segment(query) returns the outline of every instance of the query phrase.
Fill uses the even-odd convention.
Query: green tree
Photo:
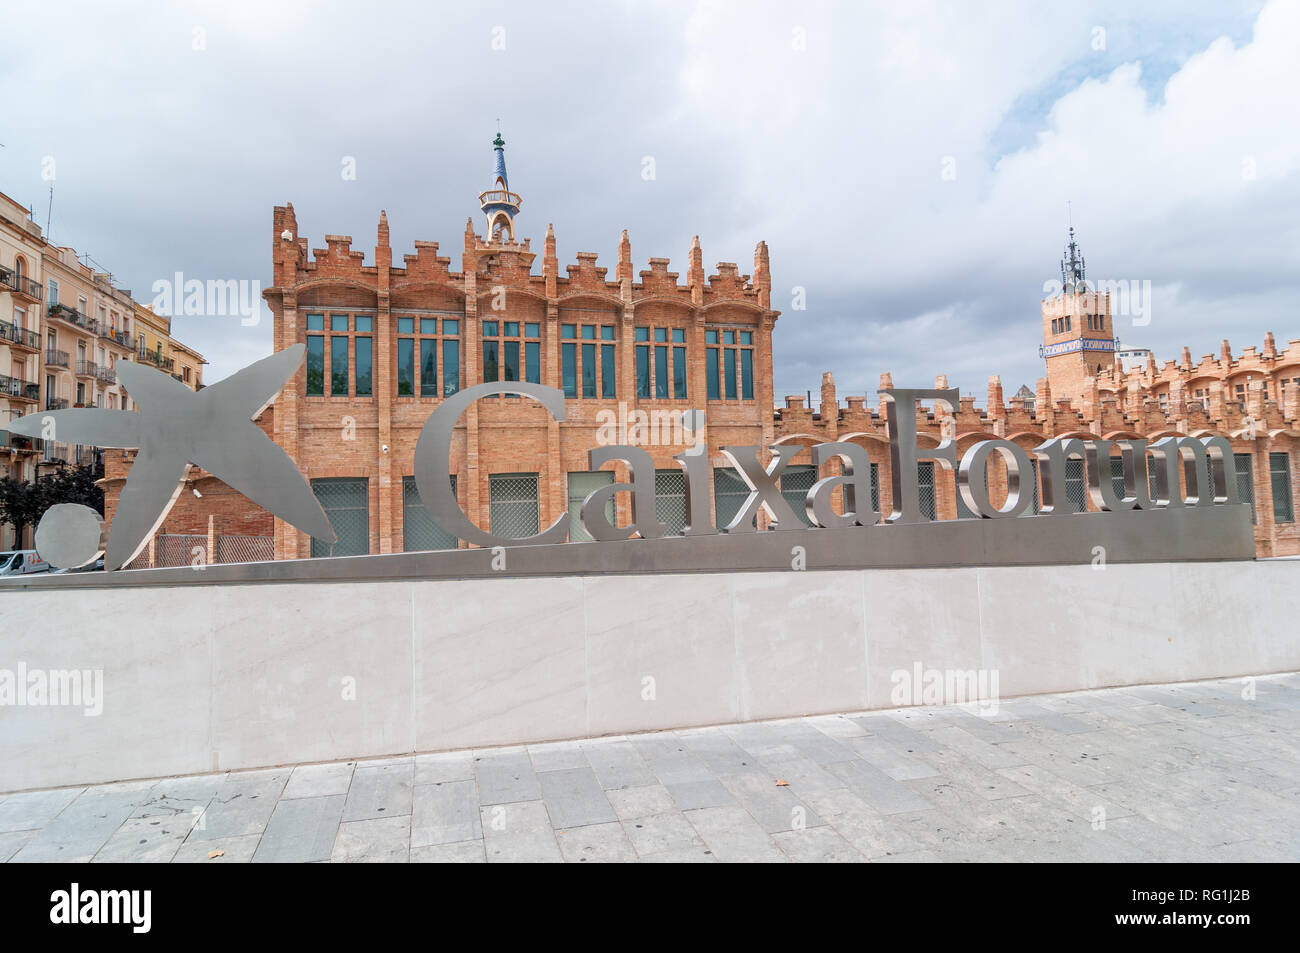
[[[103,514],[104,498],[102,489],[96,485],[97,473],[89,467],[67,466],[34,481],[19,481],[7,476],[0,479],[0,523],[12,524],[16,530],[16,539],[21,540],[24,527],[37,525],[47,509],[59,503],[75,503],[85,505]]]

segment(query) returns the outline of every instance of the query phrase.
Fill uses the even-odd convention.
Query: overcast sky
[[[1295,290],[1300,254],[1300,3],[1226,2],[1204,11],[1185,3],[1092,2],[825,4],[586,2],[569,4],[191,3],[137,7],[9,1],[6,22],[22,25],[0,62],[5,107],[0,123],[0,186],[46,224],[50,168],[56,170],[51,238],[88,254],[146,303],[158,278],[242,279],[270,285],[271,206],[291,201],[313,248],[329,233],[350,234],[371,265],[379,209],[387,209],[396,261],[418,239],[439,241],[458,269],[463,228],[491,174],[491,141],[500,117],[511,184],[525,200],[516,228],[540,250],[547,222],[555,223],[562,269],[578,251],[597,251],[612,275],[620,230],[628,228],[638,269],[663,256],[684,276],[690,236],[700,234],[706,265],[733,260],[748,274],[757,240],[769,242],[773,275],[776,394],[818,392],[822,370],[834,370],[840,395],[874,394],[882,370],[900,386],[928,386],[939,372],[983,402],[988,374],[1000,373],[1008,394],[1041,376],[1039,304],[1045,281],[1058,278],[1068,205],[1093,278],[1152,283],[1145,313],[1116,320],[1124,344],[1152,346],[1160,359],[1215,352],[1224,336],[1239,350],[1274,330],[1280,343],[1300,336]],[[208,357],[210,383],[270,351],[269,311],[258,326],[242,327],[239,317],[176,317],[173,331]]]

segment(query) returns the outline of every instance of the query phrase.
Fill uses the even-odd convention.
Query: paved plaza
[[[548,744],[46,790],[0,796],[0,860],[11,862],[512,861],[1296,861],[1300,849],[1300,674],[1083,692],[1004,701],[992,717],[954,706],[826,716]]]

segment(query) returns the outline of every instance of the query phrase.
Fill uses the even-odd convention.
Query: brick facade
[[[413,476],[415,445],[426,419],[443,401],[448,383],[441,341],[456,341],[460,371],[452,387],[465,388],[492,375],[484,342],[517,324],[519,349],[518,379],[526,376],[524,344],[535,343],[536,379],[549,387],[564,388],[564,347],[573,345],[579,365],[563,423],[526,398],[510,397],[479,401],[457,423],[448,470],[456,476],[458,501],[477,526],[490,527],[492,474],[537,474],[537,527],[545,528],[568,508],[568,474],[589,470],[587,452],[601,443],[601,421],[644,413],[669,419],[692,407],[706,410],[706,425],[688,440],[704,439],[714,468],[728,467],[721,446],[851,440],[864,446],[877,466],[879,498],[886,511],[891,491],[884,405],[849,396],[841,407],[831,374],[825,374],[817,413],[793,396],[773,412],[771,332],[778,313],[770,308],[771,273],[767,246],[759,242],[750,275],[723,261],[707,276],[698,239],[691,243],[684,280],[660,257],[636,272],[626,231],[621,237],[614,276],[588,252],[560,271],[553,228],[547,227],[539,270],[529,240],[514,241],[513,219],[497,218],[491,240],[465,227],[458,271],[435,243],[421,241],[395,265],[386,214],[381,212],[370,266],[348,236],[326,235],[324,248],[309,249],[291,204],[273,209],[271,247],[275,281],[264,294],[274,315],[274,348],[309,343],[320,354],[311,386],[312,353],[259,423],[298,464],[307,479],[366,479],[365,515],[370,553],[399,552],[404,548],[403,478]],[[1209,358],[1192,367],[1190,360],[1123,373],[1114,356],[1109,297],[1069,286],[1042,306],[1046,372],[1034,395],[1004,399],[1000,379],[991,377],[984,409],[965,397],[953,416],[918,406],[918,432],[933,446],[944,432],[956,438],[961,453],[978,440],[1005,436],[1029,450],[1050,437],[1158,439],[1172,434],[1223,434],[1252,464],[1259,555],[1300,554],[1297,523],[1274,520],[1272,469],[1283,466],[1290,489],[1300,483],[1300,341],[1279,352],[1269,336],[1263,351]],[[163,529],[164,533],[273,535],[276,559],[311,556],[311,539],[194,469]],[[734,354],[735,398],[728,398],[726,374],[719,369],[716,398],[710,393],[709,362],[720,354],[752,347],[752,394],[746,394]],[[660,396],[656,347],[685,348],[686,394]],[[421,394],[419,370],[404,378],[404,347],[420,362],[424,321],[439,364],[432,393]],[[933,514],[939,518],[964,516],[950,472],[935,475]],[[659,469],[681,472],[672,458],[687,447],[686,437],[644,445]],[[105,479],[110,516],[127,471],[128,454],[112,454]],[[358,340],[371,348],[370,394],[359,393]],[[1005,500],[1005,472],[995,454],[989,478],[995,506]],[[588,352],[601,361],[594,397],[582,388]],[[637,347],[647,347],[654,381],[645,397]],[[603,346],[612,345],[616,384],[606,397]],[[347,373],[335,378],[330,355],[347,338]],[[630,520],[628,494],[618,496],[618,521]],[[1057,355],[1048,347],[1083,341]],[[507,373],[498,347],[498,377]],[[792,465],[811,463],[805,450]]]

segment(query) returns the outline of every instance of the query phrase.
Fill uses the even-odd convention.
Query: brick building
[[[416,241],[415,252],[394,263],[386,214],[380,213],[371,265],[347,236],[326,235],[324,248],[309,249],[291,205],[274,208],[272,227],[273,286],[264,293],[274,315],[274,348],[305,343],[308,359],[259,422],[303,469],[340,538],[332,548],[276,520],[197,469],[162,532],[206,543],[215,558],[223,535],[273,537],[276,558],[391,552],[458,545],[420,508],[413,480],[415,444],[426,418],[448,394],[481,381],[527,380],[562,389],[568,399],[563,423],[526,398],[506,397],[480,401],[465,413],[456,428],[449,470],[460,505],[478,525],[507,536],[530,535],[569,511],[575,538],[587,538],[575,519],[580,502],[596,485],[628,479],[622,468],[588,473],[587,450],[605,442],[639,442],[656,462],[657,515],[674,531],[683,524],[684,477],[672,457],[702,439],[714,465],[714,524],[728,521],[747,493],[719,450],[720,446],[853,440],[868,448],[878,501],[889,499],[888,446],[883,407],[849,396],[841,407],[831,374],[825,374],[817,413],[795,396],[773,411],[771,278],[766,244],[758,243],[751,275],[724,261],[706,275],[698,238],[689,249],[685,281],[660,257],[638,272],[624,231],[612,279],[593,253],[580,253],[561,275],[553,229],[548,226],[538,270],[529,240],[515,236],[522,198],[510,189],[499,135],[490,185],[479,197],[484,234],[467,221],[458,271],[436,243]],[[1300,453],[1300,340],[1278,353],[1270,335],[1264,351],[1201,361],[1123,371],[1117,361],[1109,297],[1088,289],[1072,233],[1062,293],[1042,303],[1045,378],[1005,402],[998,377],[991,378],[984,409],[965,397],[954,415],[918,407],[922,441],[954,436],[961,451],[982,438],[1006,436],[1028,449],[1053,436],[1160,438],[1171,434],[1228,435],[1237,451],[1238,487],[1254,505],[1260,555],[1300,554],[1292,501]],[[932,518],[967,516],[951,475],[921,462],[922,504]],[[796,503],[817,477],[805,451],[787,469],[783,487]],[[1071,460],[1067,494],[1079,509],[1094,507],[1085,489],[1082,461]],[[127,471],[125,454],[110,464],[106,485],[110,512]],[[705,426],[689,434],[672,424],[689,407],[705,410]],[[611,419],[632,432],[610,440]],[[625,493],[618,502],[620,522],[628,518]]]
[[[170,336],[170,319],[153,313],[132,299],[131,292],[115,286],[110,275],[84,264],[74,248],[53,244],[22,205],[0,192],[0,475],[27,482],[67,465],[98,466],[103,454],[98,448],[10,434],[9,421],[33,413],[75,407],[131,409],[131,400],[115,373],[119,361],[140,360],[171,370],[165,349],[185,355],[186,371],[173,373],[190,387],[201,387],[202,356]],[[20,540],[13,526],[0,525],[0,550],[32,547],[34,527],[26,527]],[[145,352],[146,315],[150,322],[151,349]]]

